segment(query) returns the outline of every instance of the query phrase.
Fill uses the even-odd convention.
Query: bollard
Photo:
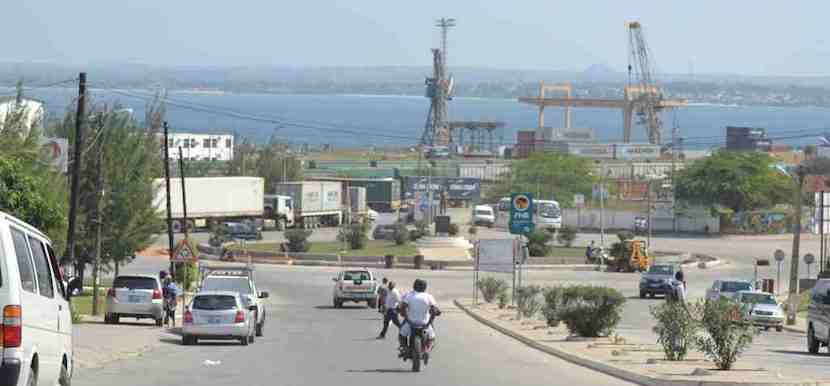
[[[422,255],[417,255],[415,256],[414,257],[414,268],[419,270],[423,268],[422,267],[424,262],[424,256]]]
[[[394,268],[396,264],[396,260],[394,255],[385,255],[385,267],[386,269],[390,269]]]

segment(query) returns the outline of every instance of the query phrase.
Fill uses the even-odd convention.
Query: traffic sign
[[[510,234],[525,235],[534,231],[535,227],[533,220],[534,207],[533,204],[533,195],[530,193],[513,193],[511,196],[511,200],[509,224]]]
[[[815,257],[812,253],[808,253],[803,257],[804,259],[805,264],[810,265],[814,263],[815,261]]]
[[[774,253],[774,257],[777,262],[781,262],[785,259],[786,255],[784,251],[780,249],[777,249]]]
[[[191,247],[187,239],[183,239],[175,246],[173,257],[171,261],[176,262],[194,262],[198,261],[198,255],[195,249]]]

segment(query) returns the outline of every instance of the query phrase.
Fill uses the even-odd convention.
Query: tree
[[[287,146],[277,142],[272,138],[269,144],[257,151],[256,164],[256,175],[265,179],[265,186],[266,192],[272,193],[278,183],[288,181],[297,181],[302,180],[302,163],[298,158],[289,155]]]
[[[719,205],[729,208],[737,212],[771,207],[777,204],[790,202],[794,192],[794,186],[791,179],[776,169],[774,159],[765,153],[755,152],[734,152],[720,151],[705,159],[697,161],[687,168],[679,172],[675,179],[675,192],[676,198],[692,203],[714,206]]]
[[[542,195],[536,199],[554,198],[564,206],[571,206],[574,194],[580,193],[590,197],[593,182],[596,180],[591,160],[565,153],[551,152],[530,154],[530,158],[513,163],[511,175],[502,176],[499,182],[486,193],[488,199],[496,201],[502,197],[507,196],[512,192],[529,192]]]

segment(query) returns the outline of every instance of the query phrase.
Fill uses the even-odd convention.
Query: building
[[[6,121],[9,117],[9,114],[15,111],[20,111],[23,115],[24,127],[27,131],[33,127],[41,127],[45,114],[45,106],[43,102],[29,98],[21,98],[19,102],[16,97],[0,97],[0,130],[3,130]]]
[[[765,129],[761,128],[737,127],[728,126],[726,129],[727,133],[726,149],[729,151],[770,151],[772,144],[772,140],[767,137]]]
[[[204,160],[229,161],[233,159],[234,139],[233,135],[221,134],[169,133],[168,146],[172,158],[178,157],[178,148],[181,147],[183,158],[189,160]]]

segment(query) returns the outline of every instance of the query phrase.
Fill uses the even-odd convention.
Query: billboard
[[[448,199],[453,200],[479,200],[481,193],[481,182],[479,178],[464,177],[460,178],[450,177],[429,177],[405,176],[404,179],[405,190],[404,199],[415,199],[415,192],[426,192],[432,190],[434,197],[441,197],[437,195],[446,190],[448,193]]]

